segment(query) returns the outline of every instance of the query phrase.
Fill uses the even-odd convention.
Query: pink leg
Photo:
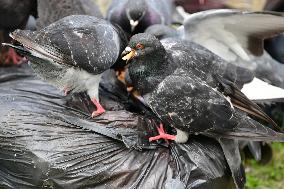
[[[105,111],[105,110],[98,101],[94,98],[93,97],[92,101],[96,107],[97,109],[97,110],[93,112],[91,116],[92,116],[92,118],[96,117],[104,113]]]
[[[163,124],[161,122],[159,127],[157,127],[157,128],[159,135],[158,135],[154,137],[150,137],[149,140],[150,142],[155,141],[160,139],[169,140],[175,140],[176,138],[176,136],[174,135],[166,134],[164,130]]]
[[[6,55],[4,55],[6,65],[7,63],[8,65],[11,61],[14,65],[18,65],[23,61],[20,61],[24,58],[20,56],[15,52],[15,50],[11,48],[9,48],[8,53],[7,51]]]

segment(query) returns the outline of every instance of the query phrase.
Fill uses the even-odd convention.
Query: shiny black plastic
[[[164,146],[149,143],[148,138],[152,133],[155,124],[146,117],[124,110],[125,104],[115,104],[115,96],[108,92],[110,85],[103,81],[101,91],[103,104],[113,110],[95,119],[89,118],[92,107],[83,95],[64,97],[62,92],[43,82],[33,75],[29,68],[0,68],[0,188],[66,188],[70,189],[81,188],[140,188],[155,189],[164,188],[169,189],[173,188],[178,189],[190,188],[199,189],[226,189],[235,188],[222,148],[217,141],[203,136],[192,136],[186,144],[171,144]],[[127,101],[127,94],[122,97]]]

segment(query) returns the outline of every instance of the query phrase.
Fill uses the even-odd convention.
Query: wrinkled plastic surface
[[[107,92],[111,85],[104,82],[101,91],[106,106],[113,108],[105,114],[95,119],[91,119],[89,101],[81,96],[63,97],[63,93],[34,77],[28,68],[0,68],[0,174],[0,188],[66,188],[71,189],[80,188],[140,188],[155,189],[164,188],[169,189],[173,188],[178,189],[190,188],[207,189],[235,188],[221,147],[217,141],[201,136],[191,137],[186,144],[178,144],[172,143],[167,147],[148,143],[147,139],[153,130],[154,124],[145,117],[139,116],[124,110],[125,104],[115,104],[116,97]]]

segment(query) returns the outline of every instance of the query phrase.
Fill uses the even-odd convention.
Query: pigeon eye
[[[144,45],[140,43],[139,42],[136,46],[136,49],[144,49]]]

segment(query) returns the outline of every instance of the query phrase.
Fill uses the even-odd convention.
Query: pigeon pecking
[[[219,57],[197,44],[176,39],[168,39],[160,41],[150,34],[136,34],[130,40],[129,45],[125,50],[123,59],[127,60],[129,64],[129,76],[134,87],[144,97],[144,103],[150,107],[158,116],[162,121],[176,128],[180,130],[194,134],[202,134],[217,135],[221,133],[224,138],[233,138],[237,136],[240,139],[245,139],[252,136],[254,140],[275,140],[284,141],[284,136],[279,127],[255,104],[251,101],[239,90],[238,86],[251,80],[253,76],[251,72],[243,68],[226,63]],[[162,138],[185,142],[187,138],[180,138],[166,134],[161,126],[158,130],[161,135],[148,139],[151,141]],[[271,128],[265,127],[262,123],[270,124]]]

